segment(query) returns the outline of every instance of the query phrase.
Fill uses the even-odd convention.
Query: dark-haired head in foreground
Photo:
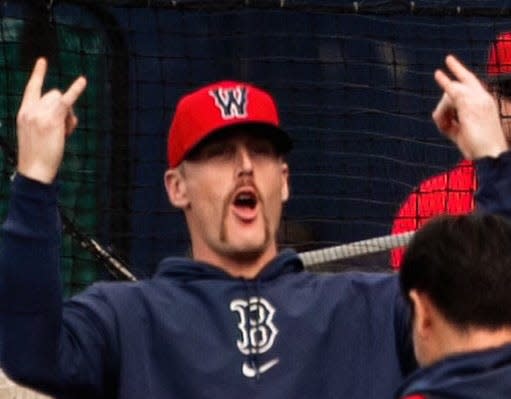
[[[413,334],[416,357],[421,365],[428,365],[452,354],[488,349],[506,344],[511,342],[511,224],[502,217],[491,215],[470,214],[461,216],[442,216],[434,219],[416,233],[405,254],[400,275],[401,290],[411,304],[413,317]]]

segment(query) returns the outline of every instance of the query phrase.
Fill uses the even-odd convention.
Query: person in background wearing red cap
[[[26,88],[18,115],[18,172],[13,182],[8,215],[2,229],[0,272],[1,363],[6,373],[15,380],[58,397],[69,398],[294,398],[339,398],[366,399],[391,397],[406,375],[416,367],[410,338],[409,314],[395,274],[318,274],[306,272],[298,255],[291,249],[278,252],[276,238],[283,204],[289,197],[288,166],[284,158],[292,143],[280,126],[276,105],[269,93],[248,83],[224,81],[205,86],[183,97],[178,103],[169,133],[168,148],[169,167],[163,178],[170,203],[184,212],[191,239],[191,258],[165,258],[152,278],[135,282],[98,282],[62,304],[59,273],[60,238],[55,181],[66,138],[78,123],[71,107],[85,88],[85,78],[78,78],[65,93],[41,91],[47,65],[43,59],[37,61]],[[432,116],[442,132],[455,141],[464,156],[477,162],[481,186],[477,198],[481,210],[511,215],[511,153],[501,128],[497,106],[480,81],[453,56],[446,57],[446,66],[455,80],[439,69],[434,76],[444,93]]]
[[[447,171],[428,178],[421,182],[406,199],[395,215],[391,233],[396,234],[417,230],[433,216],[443,214],[459,215],[471,212],[474,208],[474,194],[477,189],[477,181],[473,161],[463,159],[453,168]],[[499,34],[494,42],[489,46],[487,61],[487,84],[490,91],[498,101],[502,125],[507,138],[511,143],[511,32],[505,32]],[[391,251],[390,260],[392,268],[398,269],[403,258],[404,248],[398,248]]]
[[[407,298],[411,308],[413,339],[416,357],[422,368],[411,375],[397,392],[395,399],[443,399],[452,398],[479,399],[483,398],[502,399],[511,398],[511,276],[511,224],[506,219],[496,215],[482,215],[475,213],[466,215],[444,215],[433,218],[418,230],[405,253],[400,271],[400,283],[403,295]]]

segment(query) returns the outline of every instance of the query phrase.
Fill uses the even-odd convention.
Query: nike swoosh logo
[[[242,370],[243,375],[249,378],[253,378],[254,377],[258,374],[263,374],[274,366],[279,363],[279,360],[280,359],[276,358],[262,364],[258,367],[254,368],[252,367],[246,362],[243,363]]]

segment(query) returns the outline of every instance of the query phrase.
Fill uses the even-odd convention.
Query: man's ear
[[[287,201],[289,197],[290,190],[289,189],[289,168],[287,163],[283,162],[282,163],[282,184],[281,195],[282,201],[283,203]]]
[[[186,185],[186,181],[181,170],[178,168],[175,168],[166,170],[164,177],[164,182],[169,200],[174,207],[182,209],[186,208],[189,204],[189,200],[187,194]]]
[[[415,289],[412,289],[409,294],[410,299],[413,305],[413,319],[415,332],[422,338],[426,338],[430,336],[432,331],[433,319],[434,312],[433,311],[433,305],[428,295]]]

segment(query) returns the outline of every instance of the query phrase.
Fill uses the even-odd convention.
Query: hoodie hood
[[[511,344],[506,346],[484,351],[452,356],[429,367],[418,370],[407,379],[397,394],[395,398],[405,398],[414,394],[420,394],[437,398],[455,398],[474,399],[478,398],[493,399],[511,398]]]
[[[199,280],[203,279],[212,280],[229,280],[237,278],[230,275],[218,267],[204,262],[198,262],[190,258],[174,257],[168,257],[161,261],[157,270],[156,277],[171,277],[174,279],[185,282],[191,280]],[[263,270],[254,279],[262,282],[271,280],[283,274],[303,271],[304,267],[302,262],[295,251],[290,249],[284,250],[263,268]]]

